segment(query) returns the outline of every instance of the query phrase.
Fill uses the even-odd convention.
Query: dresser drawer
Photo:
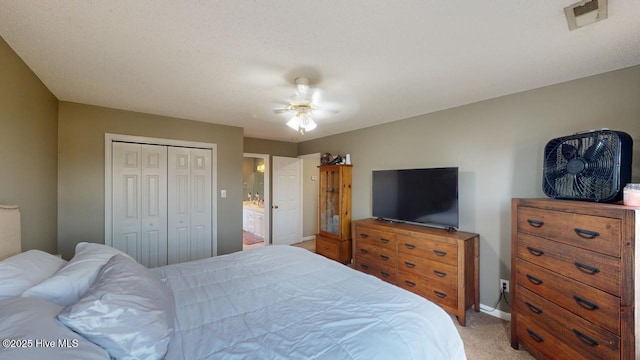
[[[316,252],[319,254],[332,259],[339,259],[339,243],[336,239],[328,238],[316,235]]]
[[[410,254],[418,257],[422,257],[429,260],[440,262],[451,265],[456,265],[458,260],[457,255],[458,248],[456,244],[436,240],[398,235],[398,253]]]
[[[621,255],[621,221],[617,219],[558,211],[524,207],[518,207],[517,216],[517,231],[552,240],[617,257]]]
[[[366,273],[377,277],[385,281],[395,285],[397,284],[397,272],[394,265],[390,264],[381,264],[368,258],[356,254],[355,259],[354,268],[361,271]]]
[[[595,325],[524,288],[518,287],[518,298],[515,307],[519,317],[523,316],[528,318],[539,327],[543,327],[552,334],[577,351],[586,359],[614,359],[619,358],[620,338],[616,335]]]
[[[621,295],[621,260],[618,258],[544,239],[525,234],[518,234],[518,246],[517,253],[518,257],[558,273],[617,296]]]
[[[368,227],[356,226],[355,229],[355,238],[358,243],[366,244],[370,244],[375,246],[384,247],[395,251],[396,247],[396,234],[384,232],[369,228]]]
[[[556,336],[555,333],[550,331],[539,323],[525,316],[518,316],[516,327],[516,332],[519,339],[532,354],[537,358],[567,360],[597,359],[596,357],[590,356],[586,357],[577,350]],[[541,358],[536,354],[542,354]]]
[[[410,254],[400,253],[398,256],[398,270],[407,272],[420,277],[423,278],[422,282],[437,282],[444,286],[454,288],[457,286],[457,267],[452,265],[427,260]]]
[[[517,259],[516,284],[526,288],[552,301],[558,305],[616,334],[620,334],[620,298],[563,276],[521,259]]]
[[[375,262],[379,262],[383,264],[393,264],[395,267],[396,261],[396,254],[395,249],[391,249],[374,245],[368,242],[364,242],[358,241],[356,244],[356,248],[355,250],[357,255]]]
[[[434,282],[428,282],[416,275],[405,271],[398,271],[398,286],[424,297],[435,303],[448,308],[447,310],[449,310],[457,308],[457,288],[454,286],[449,286]]]

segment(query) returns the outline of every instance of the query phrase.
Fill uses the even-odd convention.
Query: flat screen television
[[[390,221],[397,221],[439,226],[446,228],[457,228],[459,224],[458,199],[458,167],[445,167],[441,168],[406,169],[394,170],[373,170],[372,175],[372,216]]]

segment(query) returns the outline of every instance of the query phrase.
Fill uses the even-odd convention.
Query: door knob
[[[278,209],[279,208],[278,205],[274,205],[273,207],[274,209]]]

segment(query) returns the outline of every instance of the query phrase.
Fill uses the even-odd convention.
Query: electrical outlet
[[[509,292],[509,281],[505,279],[500,279],[500,287],[499,289],[501,293],[505,292]]]

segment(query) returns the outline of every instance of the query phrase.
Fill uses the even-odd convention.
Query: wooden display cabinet
[[[330,166],[319,166],[319,232],[316,236],[316,253],[340,262],[346,264],[351,262],[352,255],[351,228],[352,165],[328,165]]]

